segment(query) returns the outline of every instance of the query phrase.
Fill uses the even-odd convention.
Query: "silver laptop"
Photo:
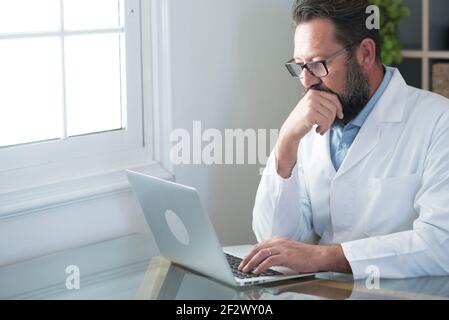
[[[187,268],[232,286],[238,286],[251,285],[313,275],[314,274],[299,274],[289,269],[282,267],[274,267],[265,273],[257,275],[238,271],[238,266],[241,260],[251,249],[250,245],[222,248],[218,240],[216,233],[208,216],[203,209],[197,191],[192,188],[128,170],[127,175],[133,190],[139,201],[144,213],[147,222],[153,234],[162,255],[173,262]]]

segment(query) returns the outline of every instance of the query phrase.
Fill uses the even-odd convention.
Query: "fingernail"
[[[255,269],[254,269],[252,273],[254,274],[258,274],[259,273],[259,269],[257,268]]]

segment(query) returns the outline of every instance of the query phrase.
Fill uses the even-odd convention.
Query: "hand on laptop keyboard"
[[[233,275],[238,278],[243,279],[258,277],[267,276],[272,276],[281,275],[283,274],[276,271],[270,269],[260,274],[256,274],[238,271],[238,267],[243,259],[224,253],[230,266],[232,271]]]

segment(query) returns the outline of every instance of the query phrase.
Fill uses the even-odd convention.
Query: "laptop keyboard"
[[[242,259],[239,258],[225,253],[225,255],[230,266],[233,274],[236,277],[241,279],[245,279],[258,277],[265,276],[271,276],[282,275],[282,273],[269,269],[265,272],[259,274],[247,273],[239,271],[238,268],[242,260]]]

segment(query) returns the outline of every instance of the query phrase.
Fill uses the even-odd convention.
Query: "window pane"
[[[0,86],[1,90],[0,99],[0,146],[10,145],[59,138],[61,135],[62,111],[61,60],[61,45],[59,37],[45,38],[0,40]]]
[[[61,18],[60,11],[60,0],[0,0],[0,33],[18,33],[31,32],[56,31],[60,29],[60,22]]]
[[[103,28],[115,28],[120,27],[120,16],[119,3],[121,8],[123,1],[115,0],[64,0],[64,28],[67,30],[94,29]]]
[[[66,93],[68,124],[68,134],[71,136],[122,128],[121,111],[121,85],[120,62],[120,34],[103,34],[97,35],[71,36],[66,38]]]

